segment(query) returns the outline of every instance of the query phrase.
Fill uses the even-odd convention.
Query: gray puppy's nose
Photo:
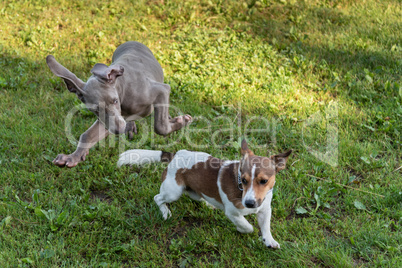
[[[246,207],[249,208],[254,208],[256,207],[256,203],[255,200],[249,200],[251,199],[245,201],[245,203]]]

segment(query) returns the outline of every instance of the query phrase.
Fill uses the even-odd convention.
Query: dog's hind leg
[[[158,194],[154,196],[154,200],[157,204],[158,205],[163,217],[165,220],[170,217],[171,217],[171,212],[168,207],[167,208],[166,202],[161,194]]]
[[[155,91],[155,99],[153,103],[155,112],[155,123],[154,125],[156,133],[164,136],[169,134],[182,128],[192,122],[192,117],[189,115],[179,116],[174,118],[170,118],[169,113],[169,102],[170,86],[166,84],[155,82],[151,82],[152,90]]]
[[[156,195],[155,194],[154,201],[156,202],[160,209],[164,219],[166,220],[167,218],[171,216],[171,212],[167,206],[166,203],[170,203],[175,201],[178,200],[184,191],[184,187],[177,184],[175,180],[167,177],[162,184],[160,189],[160,193]]]

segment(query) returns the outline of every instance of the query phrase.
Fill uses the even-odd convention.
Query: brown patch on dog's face
[[[257,175],[253,182],[253,186],[255,193],[255,197],[257,202],[257,206],[260,206],[264,200],[266,195],[267,195],[268,191],[272,190],[275,184],[275,174],[268,176],[262,173]]]
[[[251,208],[255,208],[260,206],[264,200],[268,192],[274,187],[275,181],[275,176],[277,172],[285,168],[286,163],[291,151],[273,156],[267,157],[255,156],[252,151],[248,148],[247,143],[243,139],[241,152],[243,157],[240,163],[240,171],[243,188],[242,203],[245,207]]]
[[[275,183],[275,166],[272,160],[266,157],[254,156],[254,155],[246,158],[241,161],[241,176],[243,187],[242,203],[245,207],[254,208],[259,207],[262,203],[267,195],[268,191],[272,189]]]

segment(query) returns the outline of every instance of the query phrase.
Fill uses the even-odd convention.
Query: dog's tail
[[[170,162],[173,158],[175,154],[167,152],[155,150],[145,150],[135,149],[133,150],[129,150],[121,154],[117,163],[117,166],[120,167],[123,165],[144,165],[157,162]]]

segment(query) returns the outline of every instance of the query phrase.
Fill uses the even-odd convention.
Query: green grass
[[[264,267],[398,267],[402,265],[401,251],[402,195],[401,165],[402,99],[401,75],[402,65],[402,26],[400,1],[294,0],[232,1],[109,1],[1,1],[0,6],[0,210],[0,267],[51,267],[70,266],[93,267],[171,266]],[[66,115],[79,101],[47,67],[44,59],[49,53],[84,80],[89,77],[91,67],[98,62],[109,64],[115,47],[128,40],[137,40],[150,47],[165,70],[165,81],[171,85],[172,113],[189,113],[197,119],[189,128],[165,138],[153,134],[151,117],[138,123],[139,133],[132,142],[112,136],[91,150],[87,160],[72,169],[60,169],[50,162],[58,153],[72,153],[76,147],[68,141],[64,130]],[[260,239],[255,216],[248,216],[249,221],[256,227],[253,234],[241,235],[222,212],[184,197],[170,206],[174,217],[164,222],[152,197],[158,192],[164,164],[144,168],[130,167],[116,168],[116,162],[122,149],[134,148],[175,150],[184,149],[200,150],[225,159],[239,159],[239,139],[246,135],[254,152],[261,155],[278,153],[290,148],[294,149],[286,170],[277,176],[273,202],[272,234],[281,245],[281,250],[267,250]],[[96,117],[82,110],[73,116],[72,131],[76,138],[93,123]],[[328,149],[339,152],[336,157],[315,157]],[[336,134],[337,143],[326,142],[330,134]],[[336,107],[336,112],[330,112],[329,107]],[[266,129],[263,133],[251,130]]]

